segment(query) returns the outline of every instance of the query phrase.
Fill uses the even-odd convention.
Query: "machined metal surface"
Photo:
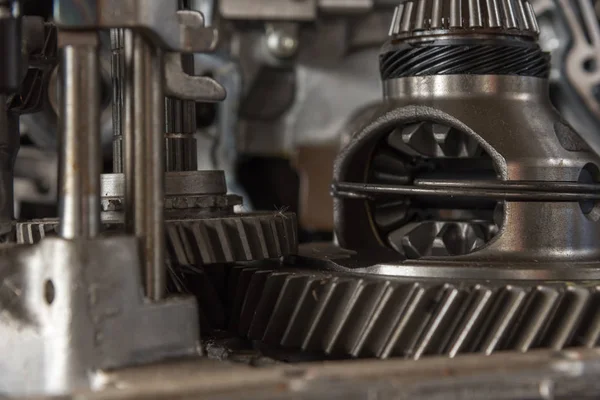
[[[61,132],[63,144],[59,158],[60,182],[60,228],[61,236],[68,239],[96,237],[100,230],[100,190],[101,152],[99,102],[100,98],[99,83],[99,71],[98,38],[96,32],[81,34],[61,33],[59,38],[62,53],[61,62],[61,81],[62,85],[61,106]],[[84,105],[83,110],[77,108]]]
[[[4,248],[0,271],[3,284],[0,290],[0,302],[3,310],[0,328],[3,336],[0,384],[0,392],[10,396],[61,395],[89,388],[95,385],[90,372],[101,369],[123,367],[172,357],[197,355],[199,338],[196,302],[190,298],[172,298],[160,303],[148,303],[141,293],[137,239],[129,237],[116,237],[107,239],[84,240],[47,239],[35,245]]]

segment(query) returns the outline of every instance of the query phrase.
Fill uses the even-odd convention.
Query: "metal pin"
[[[421,30],[425,28],[425,12],[427,1],[425,0],[419,0],[417,7],[416,16],[415,30]]]
[[[406,2],[405,5],[403,12],[401,21],[400,32],[409,32],[411,28],[411,21],[413,6],[413,2]]]
[[[469,25],[471,27],[481,27],[483,26],[482,21],[482,15],[479,0],[469,0],[469,14],[470,12]]]
[[[538,25],[536,16],[532,6],[530,2],[528,0],[525,4],[526,11],[529,23],[530,29],[535,32],[539,34],[539,27]]]
[[[61,32],[59,36],[59,45],[62,49],[60,67],[61,88],[60,105],[61,111],[60,126],[62,144],[60,148],[60,196],[59,203],[60,225],[60,236],[69,239],[95,237],[100,231],[100,213],[101,209],[100,194],[101,152],[100,123],[100,84],[98,47],[99,42],[97,33],[87,32]]]
[[[392,36],[397,33],[396,30],[396,28],[398,24],[398,15],[400,8],[404,5],[400,5],[400,6],[395,7],[392,20],[392,23],[389,30],[388,35],[391,36]]]
[[[440,0],[434,0],[432,6],[432,15],[431,28],[436,29],[441,28],[442,24],[442,1]]]
[[[461,27],[462,25],[462,1],[460,0],[451,0],[450,9],[449,27]]]
[[[486,0],[488,12],[488,24],[490,28],[496,28],[501,26],[500,8],[497,0]]]

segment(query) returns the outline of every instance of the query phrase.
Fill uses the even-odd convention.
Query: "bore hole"
[[[55,288],[53,283],[52,280],[46,280],[45,284],[44,285],[44,296],[46,301],[48,305],[52,304],[55,298]]]
[[[584,60],[582,64],[583,68],[586,72],[592,73],[596,71],[598,66],[597,63],[596,59],[593,57],[589,57]]]
[[[579,176],[578,183],[591,184],[598,183],[600,180],[600,171],[596,165],[592,163],[589,163],[584,166],[581,171]],[[582,211],[586,216],[594,221],[600,220],[600,202],[593,200],[583,200],[579,202]]]

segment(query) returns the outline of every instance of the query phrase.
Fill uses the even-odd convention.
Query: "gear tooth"
[[[265,343],[273,345],[280,345],[284,335],[290,323],[296,308],[302,303],[297,300],[302,298],[302,294],[306,292],[306,288],[311,280],[311,276],[301,275],[292,275],[287,277],[275,304],[272,315],[268,322],[262,339]]]
[[[392,36],[398,33],[397,28],[396,28],[398,24],[398,16],[400,9],[403,5],[395,7],[392,19],[392,21],[388,34],[388,36]]]
[[[356,318],[357,322],[354,327],[345,340],[344,346],[347,353],[355,357],[359,357],[363,352],[363,348],[368,338],[372,333],[373,327],[377,324],[377,320],[381,318],[385,318],[383,312],[387,303],[392,296],[394,288],[392,288],[389,281],[370,285],[364,290],[369,295],[369,300],[365,302],[364,306],[358,309]]]
[[[514,4],[512,0],[502,0],[502,17],[503,24],[506,29],[517,29],[518,25],[516,11]]]
[[[331,287],[322,298],[308,324],[309,328],[302,346],[302,350],[315,351],[323,351],[328,352],[336,338],[340,326],[344,323],[348,306],[353,306],[355,299],[354,297],[362,285],[362,280],[341,278],[336,280],[331,283]]]
[[[589,291],[585,288],[568,287],[565,291],[560,303],[555,312],[552,321],[549,325],[540,346],[546,348],[550,348],[554,350],[560,350],[566,347],[571,340],[581,322],[582,317],[591,297]]]
[[[527,17],[528,23],[530,30],[536,34],[539,34],[540,31],[539,28],[536,15],[532,5],[530,1],[525,1],[524,3],[526,15]]]
[[[244,268],[239,273],[236,280],[236,286],[235,295],[233,296],[232,311],[229,327],[230,331],[237,332],[238,330],[241,314],[248,289],[253,276],[258,269],[256,268]]]
[[[493,28],[498,28],[502,26],[501,13],[500,4],[498,3],[502,0],[486,0],[486,2],[488,13],[488,17],[487,24],[488,22],[488,27]]]
[[[363,281],[358,281],[350,291],[345,302],[340,304],[330,330],[325,338],[325,352],[328,354],[348,354],[353,345],[355,340],[352,334],[353,330],[361,331],[364,327],[365,311],[370,311],[369,304],[373,304],[373,288],[377,288],[377,284],[373,283],[369,284]]]
[[[414,283],[410,284],[401,284],[391,287],[387,295],[383,298],[378,310],[377,314],[370,324],[369,329],[362,338],[361,351],[361,356],[369,356],[383,358],[382,356],[386,350],[386,346],[391,340],[395,327],[399,321],[408,305],[413,301],[413,298],[422,296],[423,288],[419,283]]]
[[[541,335],[548,321],[559,302],[561,297],[560,291],[555,288],[540,286],[530,292],[515,326],[509,342],[509,348],[521,352],[525,352],[535,346]]]
[[[585,347],[590,348],[595,347],[600,344],[600,287],[594,287],[591,292],[589,301],[581,321],[582,321],[581,325],[578,329],[572,340],[572,345],[576,347]]]
[[[258,249],[260,250],[260,256],[266,260],[269,256],[267,244],[262,224],[260,219],[253,220],[253,225],[255,232],[255,237],[257,238],[259,245]]]
[[[450,0],[450,7],[449,28],[458,28],[463,26],[462,17],[462,0]]]
[[[519,310],[526,300],[527,292],[524,288],[508,286],[499,291],[484,325],[482,331],[485,332],[477,346],[482,353],[488,355],[500,348],[503,342],[505,341],[513,322],[517,318]]]
[[[249,337],[250,327],[255,318],[255,315],[267,280],[272,272],[269,270],[261,270],[255,272],[251,277],[241,309],[238,327],[238,333],[244,337]]]
[[[516,4],[517,11],[517,17],[519,29],[528,31],[531,30],[528,17],[526,11],[525,5],[523,1],[524,0],[518,0],[516,1],[517,5]]]
[[[391,320],[392,324],[388,326],[389,330],[384,337],[385,341],[381,347],[377,355],[381,358],[387,358],[394,355],[405,356],[409,347],[418,336],[422,330],[423,324],[423,315],[427,315],[427,307],[429,302],[435,294],[435,289],[430,287],[428,288],[420,284],[415,284],[411,288],[398,311]]]
[[[439,300],[437,300],[435,309],[428,319],[427,325],[412,349],[406,354],[414,359],[418,359],[425,355],[440,354],[449,340],[448,336],[451,332],[450,325],[452,325],[454,313],[459,307],[464,295],[459,289],[452,285],[444,285],[440,292]]]
[[[220,219],[209,220],[208,224],[210,231],[214,238],[213,242],[220,243],[219,249],[221,253],[223,260],[229,263],[234,262],[236,258],[233,251],[234,247],[228,234],[226,226],[224,220]]]
[[[458,324],[448,345],[447,352],[451,358],[463,352],[472,351],[473,344],[489,309],[493,299],[494,291],[488,287],[476,285],[464,303],[463,309],[457,313],[458,317],[456,320]]]
[[[414,6],[413,1],[409,0],[404,3],[404,7],[401,20],[400,25],[399,33],[405,33],[410,31],[412,27],[412,18],[413,10]]]
[[[415,22],[414,30],[421,30],[426,28],[426,20],[425,15],[427,3],[427,0],[418,0],[416,9]]]
[[[279,238],[280,236],[277,224],[277,218],[269,221],[265,221],[269,226],[269,231],[272,237],[272,246],[270,246],[271,252],[269,255],[269,258],[277,258],[282,256],[283,252],[281,248]]]
[[[266,330],[276,305],[278,299],[283,290],[286,281],[289,275],[287,273],[279,272],[272,272],[267,278],[260,295],[260,299],[256,307],[256,310],[248,330],[248,337],[252,339],[262,340],[265,335]]]
[[[290,319],[290,321],[281,341],[282,346],[289,347],[294,347],[298,348],[302,346],[309,324],[307,324],[313,314],[322,298],[327,295],[329,279],[321,277],[314,277],[306,286],[307,290],[304,291],[301,298]]]
[[[244,224],[242,218],[235,218],[234,221],[237,230],[242,252],[242,256],[240,260],[250,261],[254,259],[253,258],[252,248],[249,241],[247,232]]]
[[[483,27],[483,16],[482,11],[480,5],[480,0],[468,0],[469,12],[469,28],[478,28]]]
[[[166,234],[166,246],[168,255],[171,260],[175,260],[178,264],[183,265],[189,265],[190,263],[185,250],[184,242],[180,236],[178,226],[173,225],[171,226],[167,225],[165,228]]]
[[[206,224],[195,221],[197,222],[192,222],[182,225],[190,227],[185,232],[190,235],[196,245],[196,251],[203,264],[211,264],[216,262],[221,256],[216,252],[221,250],[213,245],[211,233]]]

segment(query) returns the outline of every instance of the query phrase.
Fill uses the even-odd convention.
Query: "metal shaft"
[[[62,85],[60,108],[61,112],[60,126],[62,144],[60,148],[60,197],[59,202],[60,224],[60,236],[70,239],[96,236],[100,230],[100,184],[101,162],[100,113],[100,81],[99,70],[98,37],[96,33],[68,32],[60,33],[59,44],[62,48],[60,66],[61,70],[60,74]]]
[[[111,70],[113,94],[112,108],[113,130],[114,139],[113,140],[113,173],[123,173],[124,169],[123,162],[124,162],[123,147],[123,133],[124,103],[124,99],[127,81],[124,76],[126,72],[125,65],[125,36],[132,33],[130,30],[122,29],[113,29],[110,31],[112,56],[111,63]]]
[[[197,170],[197,148],[195,136],[196,126],[196,121],[195,102],[193,101],[167,97],[165,100],[165,127],[166,131],[165,142],[166,147],[165,158],[165,171],[169,172],[176,171],[190,171]],[[194,75],[194,60],[192,55],[184,54],[181,57],[183,71],[188,74]]]
[[[125,200],[132,203],[134,233],[143,240],[143,275],[147,298],[158,300],[164,297],[166,288],[165,242],[164,231],[164,120],[163,60],[161,51],[152,47],[140,33],[133,33],[133,53],[132,57],[133,71],[133,83],[131,104],[133,108],[133,114],[130,122],[133,126],[132,173],[125,178],[131,186],[133,198]],[[130,146],[126,138],[125,148]],[[127,96],[125,102],[129,106]]]

